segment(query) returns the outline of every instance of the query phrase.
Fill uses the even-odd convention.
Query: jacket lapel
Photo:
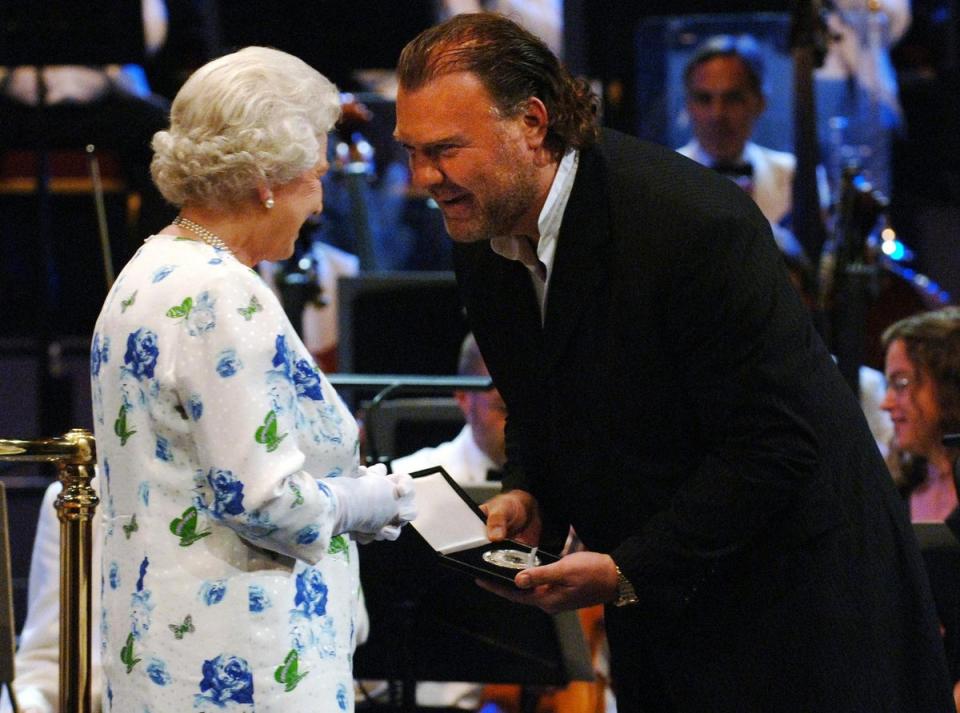
[[[454,247],[454,259],[464,305],[468,308],[468,318],[479,342],[488,334],[509,347],[509,353],[528,364],[539,364],[543,341],[539,309],[527,268],[520,263],[503,258],[492,251],[488,241],[466,245],[457,243]]]
[[[549,284],[544,332],[545,365],[549,369],[556,363],[585,313],[595,299],[596,292],[603,286],[607,272],[606,263],[606,246],[610,237],[603,161],[597,149],[588,149],[581,154],[574,186],[563,216],[552,273]]]

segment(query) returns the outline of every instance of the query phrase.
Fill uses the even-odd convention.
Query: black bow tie
[[[736,164],[727,162],[717,162],[710,167],[722,175],[731,176],[741,176],[752,177],[753,173],[753,166],[749,163]]]
[[[504,474],[502,470],[496,469],[487,469],[486,478],[487,481],[501,481]]]

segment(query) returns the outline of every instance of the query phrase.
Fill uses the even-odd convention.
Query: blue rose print
[[[134,638],[139,639],[144,632],[149,630],[151,625],[151,613],[155,606],[151,600],[151,592],[145,588],[145,579],[150,561],[145,557],[140,566],[140,575],[136,584],[136,591],[132,594],[130,607],[131,617],[131,627]]]
[[[203,412],[203,405],[200,396],[197,394],[191,394],[187,401],[187,408],[191,417],[192,417],[194,421],[199,421]]]
[[[170,449],[168,440],[162,436],[158,436],[156,442],[155,455],[157,459],[169,462],[173,460],[173,455]]]
[[[171,682],[172,678],[167,670],[164,662],[158,659],[151,659],[146,669],[148,677],[156,684],[160,686],[165,686]]]
[[[226,580],[212,580],[204,583],[201,588],[200,595],[202,601],[208,606],[212,606],[218,604],[224,599],[226,592]]]
[[[139,568],[139,577],[136,584],[136,591],[140,592],[144,591],[145,578],[149,564],[149,559],[145,556]]]
[[[195,303],[185,318],[187,326],[188,332],[191,336],[196,336],[211,331],[216,327],[215,300],[210,297],[209,293],[206,291],[198,295]]]
[[[217,374],[223,378],[227,378],[236,374],[243,366],[234,349],[224,349],[218,356],[216,368]]]
[[[285,377],[292,382],[293,378],[293,364],[295,356],[292,350],[287,346],[285,335],[280,334],[276,336],[275,343],[276,352],[272,361],[273,367],[282,367],[282,371]]]
[[[326,614],[326,607],[328,595],[328,588],[319,569],[312,567],[308,567],[298,574],[296,582],[296,590],[295,603],[307,617],[322,616]]]
[[[296,368],[293,375],[293,378],[298,398],[307,397],[314,400],[321,401],[324,399],[319,373],[314,366],[304,359],[301,359],[296,362]]]
[[[100,334],[95,334],[91,348],[91,376],[95,377],[98,376],[102,365],[109,361],[109,354],[110,340],[109,336],[104,337],[101,344]]]
[[[119,578],[119,568],[118,563],[114,561],[110,563],[109,570],[109,580],[110,588],[116,590],[119,586],[120,583]]]
[[[304,545],[310,544],[316,541],[320,534],[319,528],[314,525],[308,525],[296,533],[296,540],[297,544]]]
[[[271,603],[266,593],[262,587],[258,585],[250,585],[248,591],[248,608],[251,613],[259,613],[271,607]]]
[[[247,514],[243,522],[235,524],[234,527],[238,534],[247,539],[255,540],[269,537],[277,531],[278,527],[270,521],[269,514],[261,511],[254,511]]]
[[[278,368],[286,379],[295,385],[297,396],[310,398],[314,400],[323,400],[322,388],[319,374],[315,367],[306,359],[297,359],[292,349],[287,345],[285,335],[277,335],[275,342],[276,351],[272,362],[273,366]]]
[[[333,499],[333,494],[327,485],[322,482],[323,481],[318,480],[317,483],[318,490],[328,499]]]
[[[207,475],[207,480],[214,492],[214,502],[212,508],[212,514],[218,518],[222,518],[225,514],[238,515],[244,512],[243,501],[243,485],[230,470],[212,468]]]
[[[124,361],[128,369],[138,380],[144,378],[153,379],[159,352],[156,334],[147,328],[140,328],[128,336],[127,345]]]
[[[347,710],[348,700],[347,690],[343,683],[340,683],[337,688],[336,698],[338,706],[341,710],[345,711]]]
[[[221,654],[212,660],[205,660],[202,667],[202,679],[199,686],[201,694],[196,697],[195,707],[209,701],[221,707],[231,701],[238,703],[253,703],[254,688],[252,672],[246,660],[240,657]]]
[[[152,283],[158,283],[164,279],[172,273],[176,266],[174,265],[164,265],[157,269],[154,273],[152,277]]]
[[[147,480],[140,483],[138,490],[138,494],[140,499],[144,506],[149,506],[150,488],[150,484]]]

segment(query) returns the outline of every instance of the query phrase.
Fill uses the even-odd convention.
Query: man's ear
[[[547,109],[543,102],[536,97],[530,97],[521,115],[523,133],[528,146],[532,149],[541,149],[547,135],[549,118]]]
[[[469,418],[471,399],[467,391],[458,390],[453,392],[453,395],[464,416],[465,420],[469,422]]]
[[[758,117],[766,111],[767,105],[766,97],[762,92],[759,95],[759,102],[757,115]]]

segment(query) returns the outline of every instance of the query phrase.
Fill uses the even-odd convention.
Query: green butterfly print
[[[174,518],[170,523],[169,529],[172,533],[180,538],[179,546],[186,547],[211,534],[210,530],[197,532],[198,517],[196,507],[190,505],[182,514],[180,518]]]
[[[304,500],[302,492],[297,484],[291,481],[290,480],[289,486],[293,493],[295,497],[294,502],[290,505],[291,508],[299,506],[303,504]]]
[[[298,684],[309,672],[298,673],[298,652],[292,648],[285,658],[284,663],[276,669],[274,676],[278,683],[284,684],[285,692],[290,692],[294,690]]]
[[[192,615],[188,614],[183,620],[182,624],[169,624],[168,627],[171,631],[175,639],[182,640],[186,633],[193,633],[195,630],[192,620]]]
[[[180,305],[172,307],[166,311],[166,316],[177,319],[188,317],[193,307],[193,299],[189,296],[184,299]]]
[[[121,313],[125,313],[126,309],[134,304],[137,294],[136,290],[127,298],[121,300]]]
[[[128,408],[125,404],[120,406],[118,417],[115,422],[114,427],[115,434],[119,437],[121,446],[125,446],[128,439],[138,431],[134,430],[128,430],[126,415]]]
[[[133,514],[129,523],[121,525],[127,540],[129,540],[133,532],[139,531],[138,525],[135,514]]]
[[[272,452],[276,450],[280,443],[288,434],[277,435],[277,419],[275,411],[271,410],[265,417],[263,425],[256,430],[255,437],[256,442],[265,445],[268,452]]]
[[[332,538],[327,553],[333,555],[341,553],[349,554],[348,544],[346,538],[342,535],[337,535]]]
[[[135,665],[142,660],[135,656],[133,649],[134,647],[134,636],[132,632],[127,636],[126,645],[122,647],[120,655],[121,662],[125,664],[126,668],[126,673],[130,674]]]
[[[244,308],[238,308],[237,311],[243,316],[246,321],[251,321],[253,314],[264,309],[254,294],[250,299],[249,305]]]

